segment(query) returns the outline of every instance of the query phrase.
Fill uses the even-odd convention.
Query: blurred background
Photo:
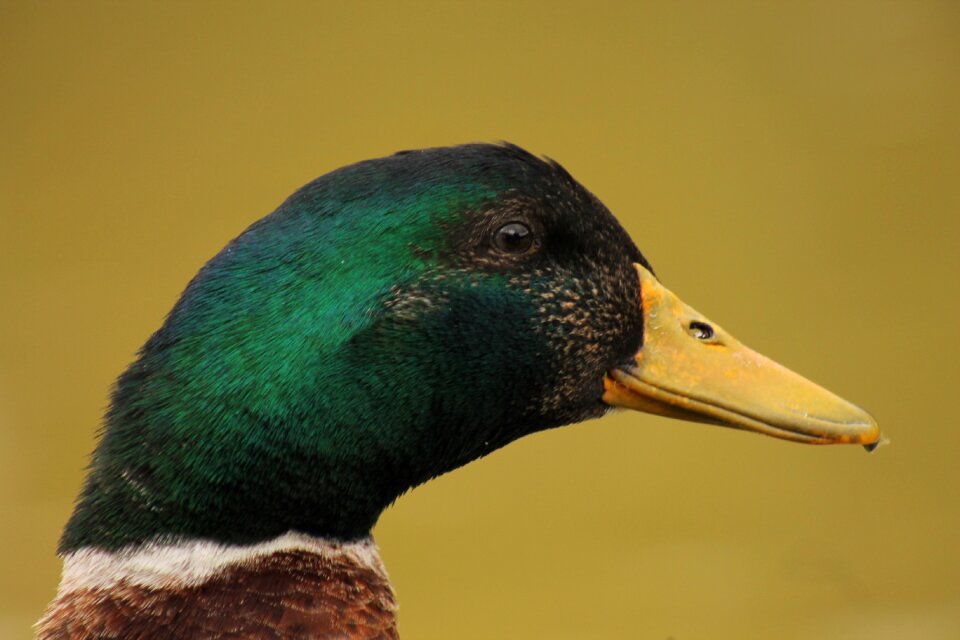
[[[668,286],[748,344],[872,411],[893,443],[868,456],[860,447],[807,447],[732,431],[631,413],[535,435],[412,492],[385,513],[375,532],[401,601],[400,626],[404,638],[605,638],[954,639],[960,637],[960,430],[957,417],[960,346],[960,4],[950,1],[572,3],[511,1],[482,3],[4,2],[0,5],[0,383],[0,638],[24,639],[56,588],[61,564],[54,547],[82,479],[110,387],[204,261],[300,185],[343,164],[408,148],[505,139],[558,160],[617,214]]]

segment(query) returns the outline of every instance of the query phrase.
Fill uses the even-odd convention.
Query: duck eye
[[[694,321],[689,324],[690,333],[697,339],[705,341],[711,339],[715,334],[714,329],[708,324],[698,321]]]
[[[518,222],[512,222],[503,226],[496,231],[493,237],[493,243],[496,248],[504,253],[519,254],[529,251],[534,244],[534,235],[530,228],[525,224]]]

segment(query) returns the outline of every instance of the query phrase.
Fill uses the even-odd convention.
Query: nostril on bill
[[[699,321],[692,321],[689,325],[690,333],[696,338],[700,340],[708,340],[714,337],[715,332],[712,326],[706,323]]]

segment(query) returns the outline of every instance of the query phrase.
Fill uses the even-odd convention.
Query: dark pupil
[[[533,236],[529,227],[521,223],[509,223],[498,230],[495,237],[495,242],[498,248],[503,251],[513,253],[518,253],[526,251],[532,246]]]

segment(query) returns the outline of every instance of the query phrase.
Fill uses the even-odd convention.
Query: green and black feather
[[[278,209],[243,232],[199,271],[163,323],[118,381],[84,489],[61,542],[62,553],[90,545],[107,549],[158,538],[194,537],[241,544],[269,539],[291,530],[348,541],[367,535],[383,509],[409,488],[484,455],[524,435],[603,414],[603,373],[637,353],[643,334],[634,261],[650,267],[609,211],[555,162],[539,159],[515,146],[476,144],[403,153],[352,165],[322,176],[293,194]],[[493,239],[499,228],[519,222],[533,233],[532,249],[516,254],[499,250]]]

